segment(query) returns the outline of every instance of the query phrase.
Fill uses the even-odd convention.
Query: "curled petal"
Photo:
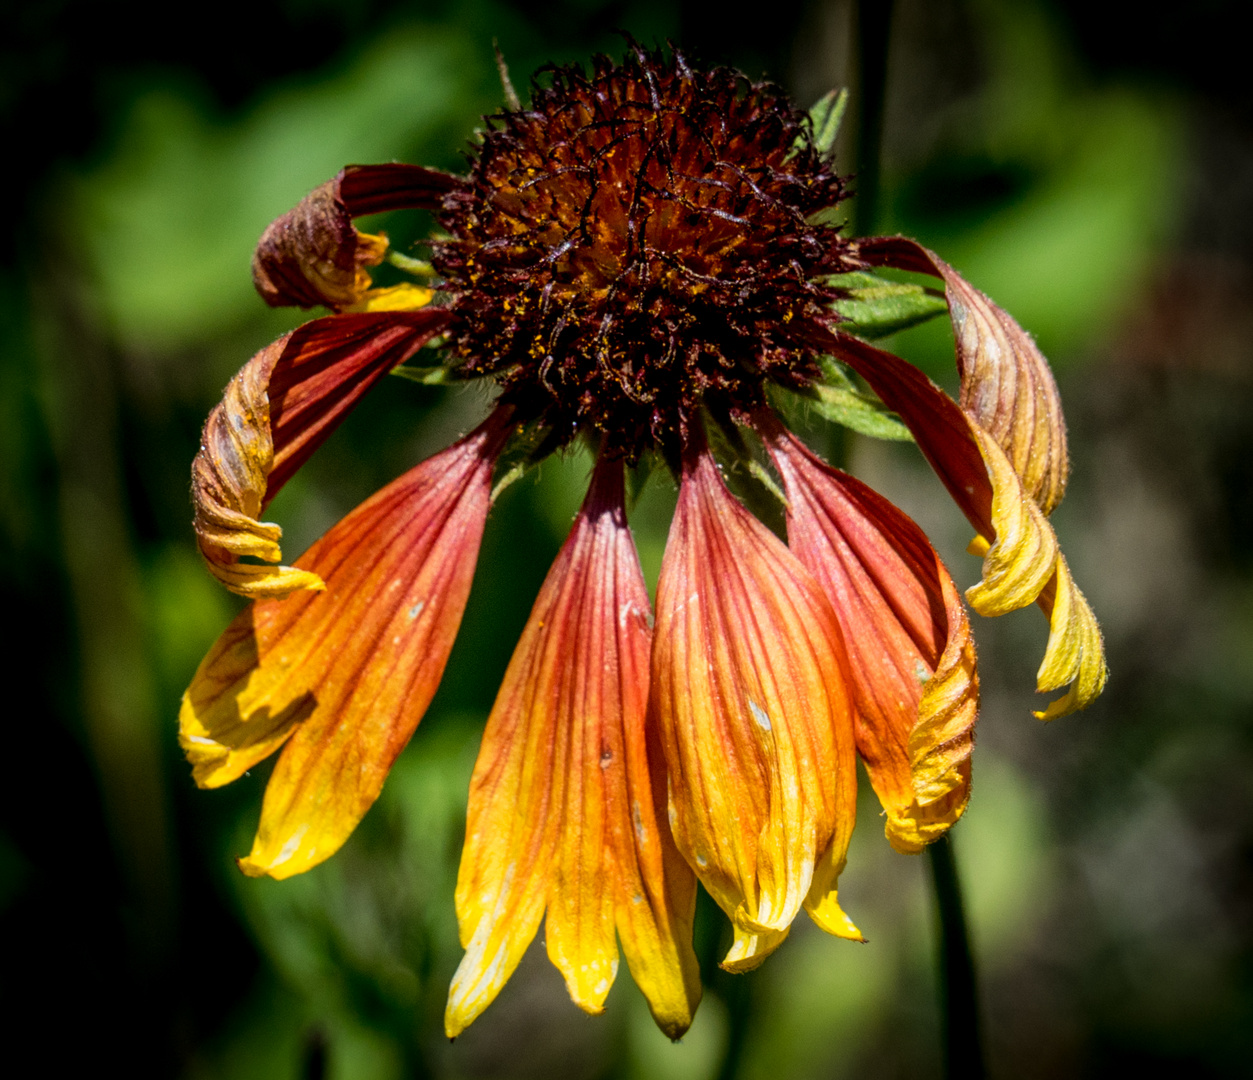
[[[444,195],[464,185],[462,178],[419,166],[395,162],[372,165],[350,165],[343,169],[337,178],[340,186],[339,194],[352,217],[401,209],[439,209]]]
[[[253,280],[259,294],[272,306],[328,306],[337,310],[362,303],[372,286],[367,268],[382,263],[388,249],[387,237],[357,232],[351,219],[362,214],[412,207],[435,208],[443,194],[458,184],[456,178],[414,166],[393,164],[377,166],[350,166],[306,196],[297,206],[271,223],[260,238],[253,259]]]
[[[975,610],[986,616],[1001,615],[1028,605],[1036,600],[1055,572],[1059,551],[1055,534],[1037,505],[1025,495],[1011,463],[993,438],[976,425],[971,425],[971,432],[982,454],[991,482],[990,520],[994,539],[984,553],[982,580],[967,591],[967,598]]]
[[[1071,691],[1039,714],[1050,719],[1090,705],[1101,692],[1107,675],[1100,629],[1082,593],[1074,586],[1053,531],[1042,509],[1026,492],[1012,462],[994,438],[919,371],[901,359],[853,338],[842,335],[830,337],[828,346],[867,380],[878,396],[910,427],[920,448],[982,539],[972,548],[984,558],[983,579],[966,592],[968,601],[983,615],[999,615],[1037,601],[1050,617],[1050,637],[1037,685],[1041,691],[1055,690],[1072,681]]]
[[[391,765],[412,734],[439,682],[467,599],[489,501],[491,471],[507,425],[499,412],[472,434],[411,470],[350,513],[302,556],[296,565],[325,582],[325,591],[253,603],[240,614],[205,657],[183,699],[179,739],[193,766],[194,779],[204,788],[225,785],[286,742],[267,787],[259,829],[251,853],[240,864],[245,873],[283,878],[310,868],[338,849],[376,798]]]
[[[1081,591],[1074,585],[1065,558],[1059,554],[1056,575],[1051,589],[1046,589],[1039,601],[1050,620],[1050,635],[1047,649],[1037,676],[1037,691],[1052,692],[1070,684],[1066,695],[1049,704],[1046,709],[1035,714],[1040,720],[1051,720],[1089,706],[1103,691],[1108,674],[1104,661],[1103,643],[1099,624]]]
[[[1108,675],[1104,661],[1103,642],[1099,625],[1085,597],[1074,583],[1064,556],[1058,554],[1054,575],[1036,600],[1050,620],[1050,634],[1045,654],[1037,675],[1037,691],[1047,694],[1069,685],[1069,692],[1033,715],[1042,720],[1051,720],[1088,707],[1103,691]],[[969,548],[972,554],[987,556],[990,546],[983,537],[975,537]]]
[[[961,380],[960,407],[997,442],[1013,466],[1026,491],[1046,515],[1052,512],[1064,495],[1069,469],[1065,425],[1055,379],[1044,357],[1032,339],[1011,316],[965,280],[933,252],[902,236],[861,241],[858,254],[870,265],[887,265],[943,278],[955,336],[957,361]]]
[[[852,704],[846,685],[846,660],[836,619],[817,582],[791,552],[728,493],[707,450],[685,459],[678,502],[660,575],[652,666],[652,704],[664,745],[669,777],[671,822],[679,849],[735,926],[736,942],[723,964],[740,971],[756,965],[782,940],[802,904],[826,931],[860,939],[860,935],[839,909],[834,892],[856,813]]]
[[[471,786],[466,839],[457,886],[457,909],[465,955],[453,980],[446,1016],[447,1034],[457,1036],[488,1006],[512,973],[547,911],[546,937],[549,956],[562,973],[573,1000],[588,1012],[600,1013],[619,964],[615,926],[634,976],[662,1030],[675,1039],[687,1029],[700,996],[699,973],[690,942],[696,880],[675,849],[666,820],[659,746],[650,746],[645,726],[650,641],[649,600],[624,514],[622,463],[602,460],[573,529],[542,587],[490,715]]]
[[[913,853],[941,835],[962,814],[970,795],[970,755],[979,700],[974,645],[962,601],[946,569],[918,526],[892,504],[855,479],[822,463],[771,416],[758,420],[788,496],[788,544],[830,597],[847,645],[852,686],[857,708],[857,746],[887,817],[885,834],[896,849]]]
[[[241,562],[247,556],[273,564],[281,563],[280,526],[259,520],[264,507],[374,382],[407,358],[447,323],[447,313],[437,309],[403,314],[337,316],[310,322],[259,352],[235,376],[207,420],[192,471],[194,522],[198,545],[211,571],[231,590],[247,597],[284,597],[295,590],[321,588],[316,572],[284,566]]]

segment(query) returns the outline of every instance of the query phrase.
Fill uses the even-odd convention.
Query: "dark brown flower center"
[[[650,445],[676,446],[702,402],[736,414],[759,404],[766,378],[794,385],[813,376],[813,355],[798,332],[807,320],[824,319],[830,295],[818,278],[845,269],[845,245],[836,232],[808,220],[842,198],[843,184],[813,147],[808,126],[778,91],[726,69],[694,73],[682,59],[636,49],[621,65],[599,57],[590,76],[578,68],[555,68],[549,88],[535,87],[531,109],[500,114],[484,135],[467,188],[446,198],[441,219],[452,238],[436,245],[435,265],[446,278],[459,321],[449,344],[465,375],[494,375],[525,416],[542,418],[564,440],[586,426],[600,430],[615,450],[633,457]]]

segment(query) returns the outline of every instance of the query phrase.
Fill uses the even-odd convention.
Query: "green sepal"
[[[648,450],[641,454],[639,460],[626,468],[624,495],[628,512],[634,508],[653,474],[660,467],[664,467],[664,459],[660,452],[655,450]]]
[[[862,392],[844,368],[830,357],[824,357],[820,362],[823,374],[823,382],[812,384],[806,398],[820,415],[851,430],[871,437],[894,441],[913,441],[912,433],[900,419],[876,399]]]
[[[849,92],[847,88],[830,91],[811,107],[808,114],[810,120],[813,144],[820,156],[829,160],[833,154],[836,140],[849,101]]]
[[[870,339],[880,338],[921,324],[947,311],[947,304],[942,294],[919,285],[893,282],[862,271],[831,276],[828,282],[843,292],[844,297],[834,302],[832,307],[843,319],[839,329],[860,337]]]
[[[525,476],[542,461],[558,448],[554,441],[552,429],[536,421],[532,421],[515,430],[498,457],[494,473],[494,481],[489,501],[493,505],[503,492]]]
[[[391,370],[389,374],[411,381],[426,385],[443,385],[456,381],[457,376],[454,371],[442,366],[428,367],[421,367],[406,365],[401,365]]]

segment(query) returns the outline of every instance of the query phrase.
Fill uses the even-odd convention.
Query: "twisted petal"
[[[194,522],[198,545],[212,572],[231,590],[247,597],[283,597],[297,590],[322,588],[319,577],[310,569],[240,562],[243,556],[280,564],[280,526],[258,520],[264,507],[376,380],[409,357],[446,324],[447,314],[437,308],[418,312],[335,316],[310,322],[259,352],[235,376],[207,420],[192,471]]]
[[[848,649],[852,687],[857,706],[857,746],[887,817],[885,834],[896,849],[914,853],[939,836],[962,814],[970,795],[970,757],[979,698],[974,646],[962,601],[946,569],[918,526],[897,508],[857,480],[822,463],[770,416],[759,422],[789,499],[788,544],[830,597]]]
[[[846,661],[836,619],[817,582],[792,553],[728,493],[707,450],[688,455],[659,581],[652,669],[652,702],[664,745],[669,775],[671,819],[677,845],[734,925],[736,941],[722,966],[741,971],[755,966],[782,941],[802,904],[826,931],[860,940],[860,934],[837,905],[835,887],[855,818],[855,785],[852,705],[846,685]]]
[[[575,1002],[591,1014],[600,1012],[618,967],[615,925],[630,967],[660,1027],[675,1039],[687,1029],[700,996],[699,973],[690,942],[696,880],[675,849],[666,820],[659,746],[650,746],[645,726],[650,641],[648,597],[625,518],[621,462],[601,461],[574,527],[540,591],[489,718],[471,786],[466,842],[455,896],[465,956],[453,980],[446,1016],[447,1033],[455,1037],[487,1007],[513,972],[547,909],[546,945]]]
[[[1037,601],[1050,617],[1050,636],[1036,688],[1045,693],[1071,684],[1068,693],[1035,715],[1047,720],[1089,706],[1103,690],[1107,675],[1099,626],[1083,594],[1075,586],[1043,510],[1027,493],[1012,462],[997,441],[923,374],[899,358],[846,335],[831,336],[825,344],[863,376],[888,407],[897,412],[912,431],[920,448],[982,539],[971,548],[984,559],[982,580],[966,592],[968,601],[983,615],[999,615]]]
[[[961,379],[959,406],[999,444],[1028,494],[1047,515],[1062,501],[1069,472],[1065,425],[1055,379],[1043,355],[1030,337],[1010,315],[959,276],[951,267],[931,251],[904,237],[863,240],[858,252],[867,263],[931,274],[943,279],[955,335],[957,363]]]
[[[325,591],[253,603],[238,616],[206,656],[183,699],[179,737],[199,785],[212,788],[231,781],[286,742],[266,791],[260,824],[251,854],[240,863],[246,873],[284,878],[312,867],[339,848],[378,795],[391,765],[412,734],[438,684],[464,610],[488,507],[492,467],[508,424],[499,412],[472,434],[411,470],[353,511],[306,552],[296,565],[325,582]]]
[[[385,236],[357,232],[351,219],[363,214],[413,207],[436,208],[443,194],[457,185],[457,178],[411,165],[390,164],[375,166],[350,166],[309,194],[297,206],[270,224],[259,241],[253,257],[253,280],[259,294],[272,306],[296,305],[306,308],[322,304],[338,310],[367,301],[372,283],[367,268],[382,263],[389,245]]]

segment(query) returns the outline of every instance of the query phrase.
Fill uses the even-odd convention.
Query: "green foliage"
[[[849,100],[849,92],[847,88],[831,90],[816,102],[809,111],[814,146],[823,157],[830,158],[834,155],[835,144]]]
[[[947,311],[947,304],[942,294],[919,285],[890,281],[869,273],[856,272],[833,276],[830,282],[846,292],[846,297],[832,305],[845,321],[841,325],[842,330],[870,340],[884,337],[921,324]]]
[[[912,441],[913,437],[908,428],[876,398],[860,390],[846,369],[831,358],[825,358],[823,365],[824,382],[814,385],[812,397],[808,398],[813,408],[824,418],[864,435],[894,441]]]

